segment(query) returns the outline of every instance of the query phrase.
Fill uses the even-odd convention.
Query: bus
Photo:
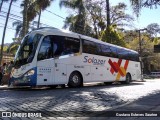
[[[67,85],[70,87],[78,87],[83,86],[83,83],[96,82],[102,82],[106,83],[111,82],[118,81],[129,84],[132,80],[136,80],[141,79],[141,66],[139,58],[139,54],[135,51],[122,47],[107,43],[100,40],[79,34],[68,31],[55,28],[39,28],[39,29],[32,31],[25,36],[22,41],[16,53],[14,61],[14,67],[12,70],[9,85],[14,86],[31,86],[31,87],[44,85],[53,87],[59,85]]]

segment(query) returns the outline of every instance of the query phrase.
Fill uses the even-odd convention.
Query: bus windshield
[[[19,67],[25,64],[30,63],[31,63],[34,57],[38,43],[42,36],[41,34],[37,34],[33,36],[31,35],[26,36],[23,40],[16,54],[15,59],[14,65],[15,67]]]

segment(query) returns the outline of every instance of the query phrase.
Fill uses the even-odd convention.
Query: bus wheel
[[[113,83],[111,82],[104,82],[105,85],[111,85]]]
[[[69,81],[68,86],[71,87],[80,87],[82,84],[82,78],[80,74],[81,73],[75,72],[71,73],[71,74],[69,78]]]
[[[127,72],[126,79],[124,82],[121,83],[129,84],[130,83],[132,79],[130,74],[128,73]]]
[[[53,89],[59,86],[57,85],[50,85],[49,87]]]

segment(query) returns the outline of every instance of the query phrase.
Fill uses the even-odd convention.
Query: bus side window
[[[91,41],[85,40],[83,40],[83,52],[86,53],[98,55],[102,54],[101,53],[100,44],[97,44]]]
[[[139,58],[139,54],[133,52],[129,52],[129,53],[128,57],[129,55],[129,60],[134,61],[140,62],[138,61],[140,61]]]
[[[126,50],[122,48],[120,50],[119,48],[117,52],[120,59],[128,59],[126,60],[130,59],[128,57],[128,50]]]
[[[101,49],[102,51],[101,55],[110,57],[111,55],[111,51],[109,46],[107,45],[101,45]]]
[[[38,60],[42,60],[46,59],[51,58],[53,54],[51,49],[52,49],[51,41],[49,36],[46,36],[43,40],[41,44],[37,59]]]
[[[77,53],[80,51],[80,40],[76,38],[66,37],[65,38],[64,44],[64,48],[62,54],[62,55],[66,55],[70,54]]]
[[[63,36],[52,36],[53,47],[52,51],[53,49],[53,56],[56,57],[60,56],[62,54],[64,47],[64,41],[65,37]]]
[[[118,58],[117,48],[113,46],[110,47],[111,51],[111,57]]]
[[[61,36],[51,36],[51,40],[53,43],[52,42],[53,46],[52,50],[53,52],[53,56],[56,57],[63,55],[73,54],[74,53],[78,53],[80,49],[80,40],[76,38],[67,37]]]

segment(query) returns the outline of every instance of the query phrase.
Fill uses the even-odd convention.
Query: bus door
[[[55,73],[54,72],[54,65],[53,50],[53,46],[52,41],[50,36],[46,36],[42,41],[42,43],[41,43],[37,58],[37,85],[50,85],[54,84],[54,77],[53,77]]]
[[[55,59],[55,69],[54,70],[55,74],[54,78],[55,80],[55,84],[67,84],[67,79],[66,81],[67,77],[67,72],[66,67],[67,69],[66,64],[63,64],[66,62],[62,63],[59,61],[63,61],[63,58],[59,57],[58,59]]]
[[[62,54],[64,53],[64,41],[66,37],[62,36],[54,36],[54,41],[53,39],[54,43],[53,42],[54,46],[53,44],[54,50],[54,59],[55,57],[54,66],[55,64],[54,73],[55,75],[54,76],[55,84],[66,84],[67,82],[67,72],[66,67],[67,69],[66,65],[67,67],[66,62],[66,55]]]

